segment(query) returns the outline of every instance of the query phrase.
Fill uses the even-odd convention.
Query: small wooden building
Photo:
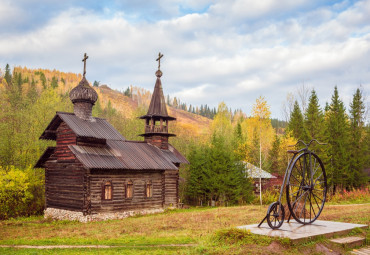
[[[181,163],[189,163],[168,141],[169,137],[175,135],[168,133],[169,121],[176,119],[169,116],[166,107],[160,78],[162,74],[158,67],[156,74],[157,78],[149,109],[146,115],[141,117],[145,122],[144,142],[138,141],[128,141],[112,126],[104,119],[92,117],[92,108],[98,97],[94,89],[90,86],[85,77],[85,73],[80,83],[70,92],[69,96],[74,106],[74,113],[57,112],[39,139],[56,140],[56,147],[48,147],[37,163],[35,167],[45,168],[45,189],[46,205],[45,216],[60,219],[68,219],[86,221],[104,219],[122,218],[138,213],[142,214],[162,211],[165,207],[177,207],[179,199],[178,189],[179,173],[178,169]]]
[[[259,180],[261,179],[262,188],[263,190],[268,189],[275,188],[274,186],[277,179],[277,177],[254,165],[248,162],[244,162],[246,171],[246,176],[250,178],[252,178],[253,182],[254,191],[255,193],[259,193],[259,184],[260,186]],[[275,184],[278,185],[278,183]]]

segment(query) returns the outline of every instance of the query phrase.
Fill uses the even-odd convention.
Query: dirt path
[[[336,204],[338,205],[334,204],[329,204],[325,206],[359,206],[366,205],[370,205],[370,203],[365,203],[363,204]]]
[[[11,248],[30,249],[65,249],[86,248],[94,248],[98,249],[115,248],[137,248],[158,247],[193,247],[197,245],[195,244],[163,244],[161,245],[126,245],[128,246],[122,245],[116,245],[118,246],[112,245],[0,245],[0,248]]]

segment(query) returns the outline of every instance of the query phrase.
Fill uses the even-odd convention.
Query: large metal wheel
[[[286,188],[287,203],[292,217],[298,222],[304,224],[309,224],[313,222],[318,218],[322,211],[325,203],[327,191],[327,182],[326,175],[323,163],[317,155],[312,152],[305,152],[296,157],[290,168]]]
[[[269,206],[267,214],[267,222],[270,227],[270,228],[275,229],[280,228],[284,221],[285,213],[284,208],[281,204],[281,203],[277,201],[278,202],[274,202]]]

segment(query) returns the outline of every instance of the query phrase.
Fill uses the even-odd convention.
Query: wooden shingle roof
[[[169,116],[167,110],[166,104],[160,77],[161,77],[162,73],[159,69],[156,73],[157,77],[154,90],[152,96],[148,111],[146,115],[140,117],[141,119],[150,118],[157,118],[155,117],[161,118],[161,117],[165,119],[172,120],[176,120],[176,118]]]

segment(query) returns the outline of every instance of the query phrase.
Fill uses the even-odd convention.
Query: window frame
[[[146,181],[145,182],[145,191],[144,189],[145,197],[148,198],[153,198],[153,184],[152,180],[148,180]],[[148,187],[149,189],[149,195],[148,192]]]
[[[134,182],[132,180],[128,180],[125,184],[125,199],[133,199],[134,195]],[[128,189],[130,184],[131,186],[131,195],[129,198],[128,193]]]
[[[104,201],[112,201],[113,199],[113,184],[112,180],[103,180],[102,185],[102,189],[101,200]],[[110,197],[108,200],[106,197],[106,188],[109,187],[110,187]]]

